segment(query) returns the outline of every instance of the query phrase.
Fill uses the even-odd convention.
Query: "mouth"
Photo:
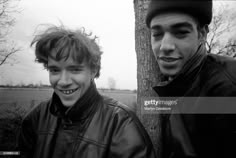
[[[177,61],[181,59],[180,57],[159,57],[160,60],[167,62],[173,62]]]
[[[66,95],[68,95],[72,94],[80,88],[76,88],[76,89],[62,90],[58,90],[61,92]]]

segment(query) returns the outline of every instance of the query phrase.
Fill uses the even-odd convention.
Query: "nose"
[[[164,52],[165,53],[169,53],[175,50],[175,45],[174,40],[171,34],[169,33],[165,33],[163,37],[161,42],[160,51]]]
[[[70,73],[65,72],[67,71],[62,71],[59,79],[57,84],[60,86],[67,86],[71,84],[72,82],[71,78],[69,74]]]

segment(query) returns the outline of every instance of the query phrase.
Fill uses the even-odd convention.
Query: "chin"
[[[164,75],[169,77],[173,77],[178,75],[182,69],[183,68],[182,65],[179,64],[175,65],[167,66],[160,64],[159,63],[160,72]]]
[[[166,71],[161,70],[161,73],[166,76],[171,77],[177,76],[176,75],[180,72],[175,70],[173,70],[175,71],[171,70],[172,71],[168,70],[169,71],[165,70]]]
[[[67,107],[71,107],[75,105],[73,104],[77,103],[73,101],[74,102],[70,101],[61,101],[63,105],[63,106]]]

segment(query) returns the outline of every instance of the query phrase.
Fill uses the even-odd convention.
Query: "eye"
[[[174,33],[177,38],[185,38],[190,32],[186,30],[179,30],[175,32]]]
[[[155,31],[157,32],[152,32],[151,35],[155,40],[161,39],[163,35],[163,34],[164,33],[160,32]]]
[[[60,72],[61,71],[57,68],[48,68],[49,72],[52,74],[56,74]]]
[[[71,72],[74,73],[79,73],[83,70],[80,68],[72,68],[68,70]]]

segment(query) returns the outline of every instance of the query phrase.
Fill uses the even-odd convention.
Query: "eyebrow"
[[[69,68],[83,68],[85,66],[83,64],[79,64],[77,65],[72,65],[66,66]],[[48,68],[53,69],[54,68],[58,68],[60,66],[54,65],[49,65]]]
[[[181,22],[183,23],[178,23],[171,26],[171,27],[175,29],[185,27],[185,28],[189,28],[189,29],[193,30],[193,27],[190,23],[186,22]]]
[[[85,66],[81,64],[79,65],[69,65],[68,68],[83,68]]]
[[[48,64],[47,69],[51,69],[58,68],[57,66],[53,65],[49,65]]]
[[[176,29],[180,28],[185,27],[189,29],[193,30],[193,26],[189,23],[187,22],[180,22],[182,23],[177,23],[170,26],[171,29]],[[163,28],[159,25],[155,25],[151,27],[151,30],[160,30]]]

